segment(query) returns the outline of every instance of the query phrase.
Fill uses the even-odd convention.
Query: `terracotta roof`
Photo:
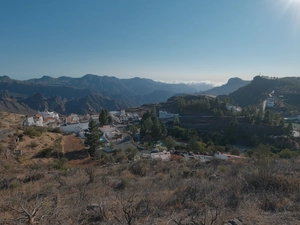
[[[44,122],[47,122],[51,120],[52,121],[56,119],[52,117],[48,117],[44,119]]]

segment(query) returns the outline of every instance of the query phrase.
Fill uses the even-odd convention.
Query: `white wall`
[[[88,129],[88,122],[84,122],[86,123],[69,124],[67,126],[61,125],[60,128],[65,132],[75,133],[79,133],[79,131],[83,129],[83,130]]]

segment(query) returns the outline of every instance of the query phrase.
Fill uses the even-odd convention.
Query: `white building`
[[[89,128],[88,127],[89,122],[83,122],[85,123],[80,123],[68,124],[64,124],[59,126],[59,128],[65,132],[70,133],[76,133],[78,134],[81,130],[85,130]]]
[[[243,108],[239,107],[229,104],[227,104],[226,107],[229,111],[232,110],[234,111],[232,112],[238,113],[236,112],[240,112],[243,110],[241,109]]]
[[[110,126],[108,125],[109,126],[104,126],[99,129],[103,132],[103,136],[108,140],[113,140],[122,139],[122,133],[115,127],[114,126]]]
[[[59,119],[59,115],[58,114],[53,112],[45,111],[42,112],[38,111],[38,114],[42,115],[43,118],[46,119],[44,118],[52,117],[58,120]]]
[[[122,111],[111,111],[109,112],[111,117],[112,117],[112,119],[118,123],[126,122],[127,121],[131,119],[133,120],[131,121],[138,121],[140,119],[138,114],[136,113],[126,113],[125,110],[120,110]]]
[[[42,115],[38,114],[36,114],[32,116],[26,116],[25,120],[23,121],[23,125],[26,126],[43,126],[43,119]]]
[[[156,160],[169,161],[171,159],[171,155],[170,152],[164,151],[163,152],[151,153],[150,152],[150,156],[152,160]]]

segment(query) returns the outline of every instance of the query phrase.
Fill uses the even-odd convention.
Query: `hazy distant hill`
[[[242,79],[235,77],[237,78],[230,78],[227,83],[221,86],[217,87],[215,87],[211,89],[201,92],[203,94],[216,95],[214,96],[223,95],[227,95],[250,83],[251,81],[242,80]]]
[[[54,110],[62,114],[67,114],[72,112],[82,114],[86,113],[89,107],[97,111],[104,107],[110,110],[114,110],[136,106],[148,103],[154,103],[164,101],[176,93],[193,93],[197,90],[185,84],[168,84],[160,82],[156,82],[150,79],[135,78],[129,79],[119,79],[115,77],[101,76],[89,74],[79,78],[65,77],[53,78],[49,76],[44,76],[40,78],[22,81],[11,79],[7,76],[0,77],[0,90],[8,92],[10,96],[9,103],[15,102],[23,105],[30,109],[37,110]],[[18,111],[18,105],[16,105],[14,110]],[[5,110],[5,104],[1,107]],[[8,102],[8,98],[4,101]]]
[[[186,85],[189,85],[187,86],[194,88],[192,89],[196,89],[197,92],[202,92],[213,88],[217,85],[213,85],[212,83],[203,82],[199,82],[201,83],[186,83]]]
[[[150,94],[157,90],[161,90],[168,91],[172,93],[184,92],[185,93],[192,93],[197,90],[184,84],[170,84],[159,82],[154,81],[150,79],[140,78],[137,77],[129,79],[119,79],[115,77],[104,76],[100,76],[89,74],[82,77],[78,78],[65,77],[53,78],[48,76],[44,76],[39,79],[31,79],[27,81],[33,84],[39,84],[59,86],[65,86],[84,89],[88,89],[96,91],[106,92],[111,94],[134,95],[141,95]]]

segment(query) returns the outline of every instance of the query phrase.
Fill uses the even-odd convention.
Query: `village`
[[[218,159],[225,160],[242,158],[242,156],[222,153],[218,152],[212,155],[207,154],[203,155],[192,151],[179,152],[174,149],[168,149],[162,141],[155,143],[151,146],[143,147],[140,137],[139,130],[133,137],[128,127],[133,124],[138,124],[142,117],[137,113],[126,112],[125,110],[115,111],[110,111],[109,114],[112,119],[111,123],[106,125],[100,125],[99,118],[100,114],[90,109],[86,115],[71,114],[67,116],[61,116],[57,113],[45,110],[47,111],[38,111],[38,113],[33,115],[27,115],[23,122],[23,126],[35,126],[55,128],[60,128],[65,135],[75,134],[80,138],[83,143],[85,139],[85,134],[88,130],[89,121],[93,120],[98,124],[98,128],[101,132],[102,135],[100,139],[104,144],[101,148],[101,150],[107,153],[112,153],[114,148],[118,148],[124,151],[128,148],[135,148],[139,150],[137,155],[135,155],[134,160],[138,160],[143,158],[147,158],[153,160],[157,160],[168,161],[172,159],[197,160],[201,162],[208,162],[214,159]],[[181,116],[177,113],[171,113],[163,110],[159,110],[158,115],[158,119],[162,122],[167,124],[174,122],[174,118]],[[240,108],[234,108],[234,110],[240,110]],[[180,144],[187,145],[187,143],[177,143]]]

